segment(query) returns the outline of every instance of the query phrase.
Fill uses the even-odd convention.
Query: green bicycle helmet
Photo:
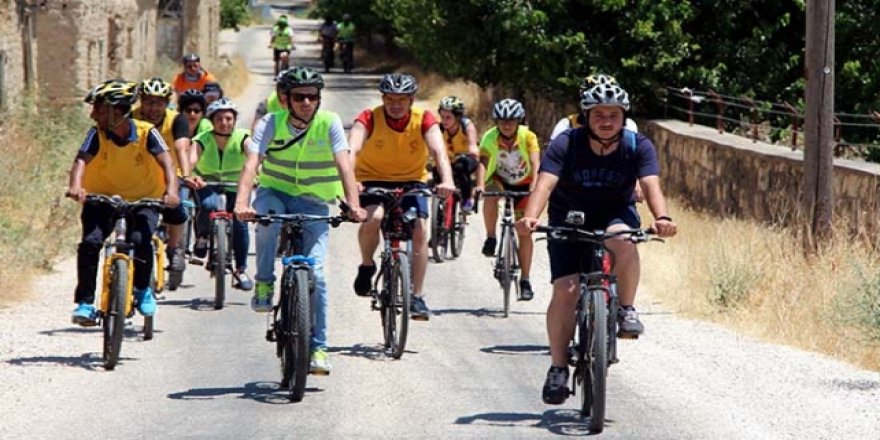
[[[324,86],[324,81],[322,75],[311,68],[303,67],[293,67],[283,72],[283,76],[279,75],[277,85],[278,91],[287,92],[293,88],[302,87],[315,87],[321,90]]]

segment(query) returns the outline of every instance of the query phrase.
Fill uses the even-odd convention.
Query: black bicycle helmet
[[[179,96],[178,101],[178,108],[183,109],[193,103],[197,103],[202,109],[204,111],[207,105],[207,101],[204,95],[200,90],[196,89],[190,89],[185,91]]]
[[[397,73],[385,74],[378,86],[379,91],[384,94],[405,94],[414,95],[418,90],[417,80],[412,75]]]
[[[91,90],[86,97],[85,101],[88,103],[107,103],[113,106],[122,107],[130,107],[137,101],[138,93],[138,85],[137,83],[119,79],[113,79],[102,82]]]
[[[322,75],[309,67],[294,67],[282,72],[283,74],[278,77],[277,88],[284,93],[294,88],[301,87],[315,87],[321,90],[324,86],[324,81]]]

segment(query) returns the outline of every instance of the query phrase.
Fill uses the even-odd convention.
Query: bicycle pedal
[[[266,331],[266,340],[269,342],[276,342],[277,339],[273,330],[271,329],[270,329]]]

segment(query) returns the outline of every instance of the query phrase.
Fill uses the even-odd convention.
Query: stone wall
[[[158,56],[164,56],[178,63],[184,53],[197,53],[200,57],[203,65],[209,70],[217,59],[218,53],[218,36],[220,29],[220,0],[188,0],[181,2],[166,10],[160,11],[158,22],[159,36],[156,47]]]
[[[784,147],[753,142],[748,139],[729,134],[720,134],[712,128],[696,125],[691,127],[685,122],[670,120],[642,122],[643,132],[653,140],[657,148],[665,192],[676,197],[697,209],[721,215],[755,219],[772,223],[791,224],[798,216],[803,188],[803,153]],[[834,210],[836,219],[845,219],[859,235],[875,239],[880,234],[878,197],[880,193],[880,164],[835,159],[834,180]]]
[[[23,33],[23,8],[20,8],[15,0],[0,0],[0,109],[7,108],[20,100],[25,87],[24,46]]]

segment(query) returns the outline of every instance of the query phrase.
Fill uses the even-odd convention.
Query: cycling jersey
[[[202,149],[198,161],[195,165],[193,171],[207,181],[238,182],[247,157],[243,150],[243,144],[249,135],[249,131],[245,129],[235,128],[231,134],[224,149],[220,150],[213,132],[203,132],[193,138],[193,142],[199,145]]]
[[[480,143],[480,152],[481,156],[488,158],[488,162],[485,180],[487,183],[495,177],[504,183],[511,185],[525,185],[532,182],[532,168],[530,158],[530,153],[540,152],[536,134],[523,125],[518,125],[515,137],[516,141],[514,146],[508,147],[502,145],[499,128],[494,127],[485,133]]]
[[[372,123],[368,129],[369,134],[357,156],[355,164],[355,175],[358,181],[380,181],[391,182],[426,181],[428,177],[426,166],[428,159],[428,148],[424,138],[424,120],[429,111],[416,108],[411,109],[407,124],[402,131],[392,129],[389,125],[383,106],[379,106],[369,111]]]
[[[445,141],[447,154],[450,160],[460,154],[468,154],[470,151],[470,143],[466,131],[467,126],[472,122],[466,117],[462,117],[457,132],[453,135],[450,136],[441,123],[440,127]]]
[[[166,109],[162,121],[155,127],[159,132],[168,148],[173,161],[177,176],[182,176],[182,170],[179,165],[179,161],[175,148],[175,141],[180,139],[189,137],[189,131],[188,122],[185,116],[173,110]],[[136,108],[132,114],[134,119],[141,120],[145,122],[149,122],[142,116],[141,108]]]
[[[129,119],[131,126],[131,133],[127,139],[113,139],[105,131],[91,128],[80,150],[80,154],[86,154],[93,157],[85,166],[82,187],[90,193],[117,195],[128,201],[134,201],[143,198],[160,198],[166,190],[164,171],[154,157],[168,150],[160,134],[153,128],[152,124],[137,120]]]
[[[283,29],[276,24],[272,29],[271,33],[272,37],[272,48],[278,50],[282,50],[291,49],[293,42],[293,32],[291,27],[289,26],[284,27]]]
[[[337,39],[341,42],[353,42],[355,34],[355,25],[351,22],[346,23],[339,23],[337,26]]]

